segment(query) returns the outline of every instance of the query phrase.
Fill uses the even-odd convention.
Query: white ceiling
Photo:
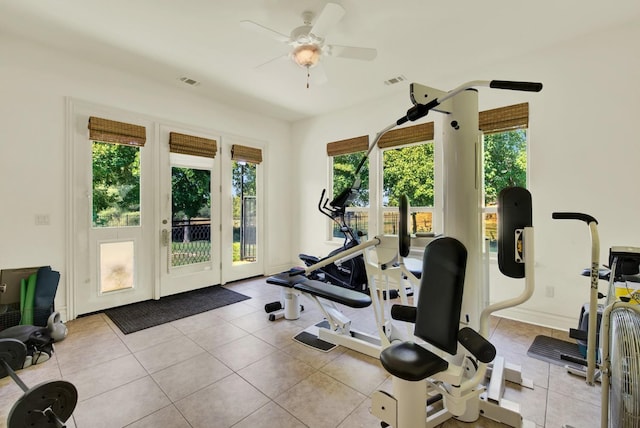
[[[326,0],[48,0],[0,0],[0,30],[70,51],[83,57],[192,91],[226,104],[288,120],[295,120],[340,109],[407,89],[405,85],[384,85],[385,80],[402,75],[409,81],[427,83],[457,75],[461,76],[493,62],[523,55],[569,39],[609,28],[640,17],[640,0],[543,0],[527,2],[516,0],[331,0],[346,9],[346,16],[327,34],[326,41],[331,44],[377,48],[377,57],[371,62],[324,56],[320,61],[329,82],[315,85],[312,67],[310,89],[306,88],[306,71],[286,57],[261,65],[288,52],[287,45],[241,27],[240,20],[251,20],[288,35],[293,28],[302,25],[302,12],[311,11],[320,14]],[[189,87],[179,81],[180,76],[200,81],[199,86]]]

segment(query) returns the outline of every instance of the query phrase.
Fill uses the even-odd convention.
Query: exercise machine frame
[[[381,131],[380,135],[404,123],[422,118],[432,110],[446,114],[446,118],[443,133],[445,200],[444,211],[444,235],[458,239],[468,250],[466,269],[464,298],[462,304],[463,324],[478,328],[483,338],[488,336],[488,317],[493,312],[523,303],[532,295],[534,286],[533,271],[533,250],[525,251],[523,258],[526,270],[524,291],[518,297],[489,306],[488,299],[479,285],[483,283],[482,255],[483,245],[481,221],[481,160],[482,154],[478,122],[478,99],[476,87],[488,86],[492,88],[536,92],[542,89],[542,83],[499,81],[470,81],[447,92],[413,83],[410,88],[410,98],[414,105],[405,115]],[[513,407],[502,398],[506,376],[516,373],[512,378],[519,378],[519,368],[507,370],[502,362],[491,371],[491,378],[496,386],[491,386],[492,397],[473,401],[470,397],[463,399],[471,414],[470,419],[477,418],[482,404],[485,416],[515,426],[529,425],[533,422],[523,420],[518,407]],[[461,384],[459,391],[464,394],[481,384],[488,372],[487,364],[479,364],[475,375]],[[422,425],[433,426],[421,414],[404,426],[414,428]],[[533,234],[525,227],[521,233],[525,236],[525,245],[533,245]],[[400,410],[398,414],[404,414],[407,410]],[[369,148],[370,152],[378,138]],[[422,401],[422,396],[413,400]],[[527,256],[532,259],[526,264]],[[388,408],[391,402],[382,407]]]

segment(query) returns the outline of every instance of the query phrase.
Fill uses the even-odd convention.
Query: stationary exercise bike
[[[338,225],[344,237],[343,245],[339,248],[330,252],[326,258],[320,258],[305,254],[299,254],[299,258],[308,266],[316,265],[328,258],[344,252],[360,244],[359,236],[347,223],[345,217],[346,208],[350,203],[355,195],[348,187],[330,202],[326,196],[326,189],[323,189],[318,205],[318,210]],[[368,293],[368,281],[364,261],[361,253],[356,255],[327,264],[308,274],[306,278],[318,280],[361,292]]]

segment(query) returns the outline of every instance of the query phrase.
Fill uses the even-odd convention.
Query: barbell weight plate
[[[27,352],[26,347],[23,342],[15,339],[8,338],[4,339],[0,339],[0,360],[4,360],[12,370],[16,371],[22,369],[26,358]],[[4,365],[0,363],[0,378],[3,378],[9,375]]]
[[[8,428],[45,427],[56,427],[55,422],[43,412],[49,407],[62,423],[70,418],[77,404],[78,396],[77,390],[74,385],[68,382],[60,380],[56,380],[40,384],[26,391],[22,397],[16,401],[9,413],[8,420]]]

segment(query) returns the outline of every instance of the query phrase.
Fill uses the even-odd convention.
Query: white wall
[[[326,243],[325,218],[315,209],[321,190],[328,185],[326,142],[374,133],[397,119],[410,106],[407,87],[391,87],[388,98],[293,124],[254,115],[200,98],[188,89],[161,85],[10,38],[2,38],[0,42],[0,177],[1,222],[0,268],[8,268],[49,264],[63,273],[55,305],[64,305],[67,283],[64,270],[66,229],[65,136],[65,100],[68,96],[228,134],[234,134],[267,142],[266,271],[271,274],[297,263],[298,252],[322,255],[334,248]],[[640,245],[640,226],[635,222],[640,203],[636,197],[637,169],[640,153],[635,122],[640,115],[640,85],[636,79],[640,64],[636,46],[640,36],[640,24],[637,20],[628,25],[560,44],[545,50],[439,81],[416,78],[421,83],[445,90],[474,79],[541,80],[545,86],[539,95],[480,89],[480,106],[484,109],[526,101],[530,102],[530,188],[533,196],[536,233],[536,268],[537,290],[530,301],[505,315],[562,328],[574,326],[581,303],[587,299],[587,279],[577,275],[589,262],[589,238],[585,224],[551,221],[551,212],[559,210],[585,211],[599,219],[604,263],[609,245]],[[513,295],[520,286],[499,276],[493,267],[491,294],[493,301]],[[35,226],[35,214],[49,214],[50,226]],[[554,287],[555,297],[545,297],[545,287]]]
[[[635,121],[640,117],[640,84],[637,79],[640,66],[637,43],[640,38],[640,24],[637,20],[627,25],[576,39],[484,69],[472,70],[439,82],[416,79],[419,83],[447,90],[467,81],[481,79],[540,81],[544,84],[543,92],[536,94],[480,89],[480,110],[527,101],[530,105],[529,186],[532,193],[536,247],[536,291],[530,300],[516,309],[503,311],[501,315],[564,329],[575,326],[580,307],[588,298],[588,278],[579,276],[581,269],[589,266],[590,244],[588,229],[584,223],[551,220],[552,211],[582,211],[592,215],[599,220],[602,245],[602,262],[606,263],[608,248],[613,245],[640,246],[640,226],[637,217],[640,207],[638,195],[638,165],[640,161],[640,145]],[[293,245],[292,258],[300,251],[324,255],[333,248],[327,244],[323,218],[315,209],[320,190],[328,184],[328,171],[325,148],[327,142],[367,134],[372,135],[396,119],[410,106],[407,84],[400,92],[377,102],[295,123],[292,130],[292,140],[298,151],[298,177],[296,193],[300,202],[299,233]],[[504,278],[493,263],[491,278],[491,300],[496,302],[521,292],[521,281]],[[545,297],[546,287],[553,287],[554,297]],[[606,292],[606,283],[600,289]]]
[[[0,195],[1,210],[0,233],[0,269],[48,265],[61,272],[62,276],[56,299],[56,308],[63,308],[66,304],[66,289],[71,286],[66,279],[66,217],[72,214],[66,211],[66,164],[65,96],[212,131],[224,135],[235,135],[265,142],[266,212],[266,229],[265,268],[268,273],[278,272],[291,266],[290,249],[291,229],[282,206],[288,206],[290,176],[286,173],[291,163],[289,152],[290,123],[243,112],[200,98],[188,87],[161,85],[32,44],[4,36],[0,41],[0,137]],[[48,226],[34,225],[37,214],[47,214],[51,220]]]

